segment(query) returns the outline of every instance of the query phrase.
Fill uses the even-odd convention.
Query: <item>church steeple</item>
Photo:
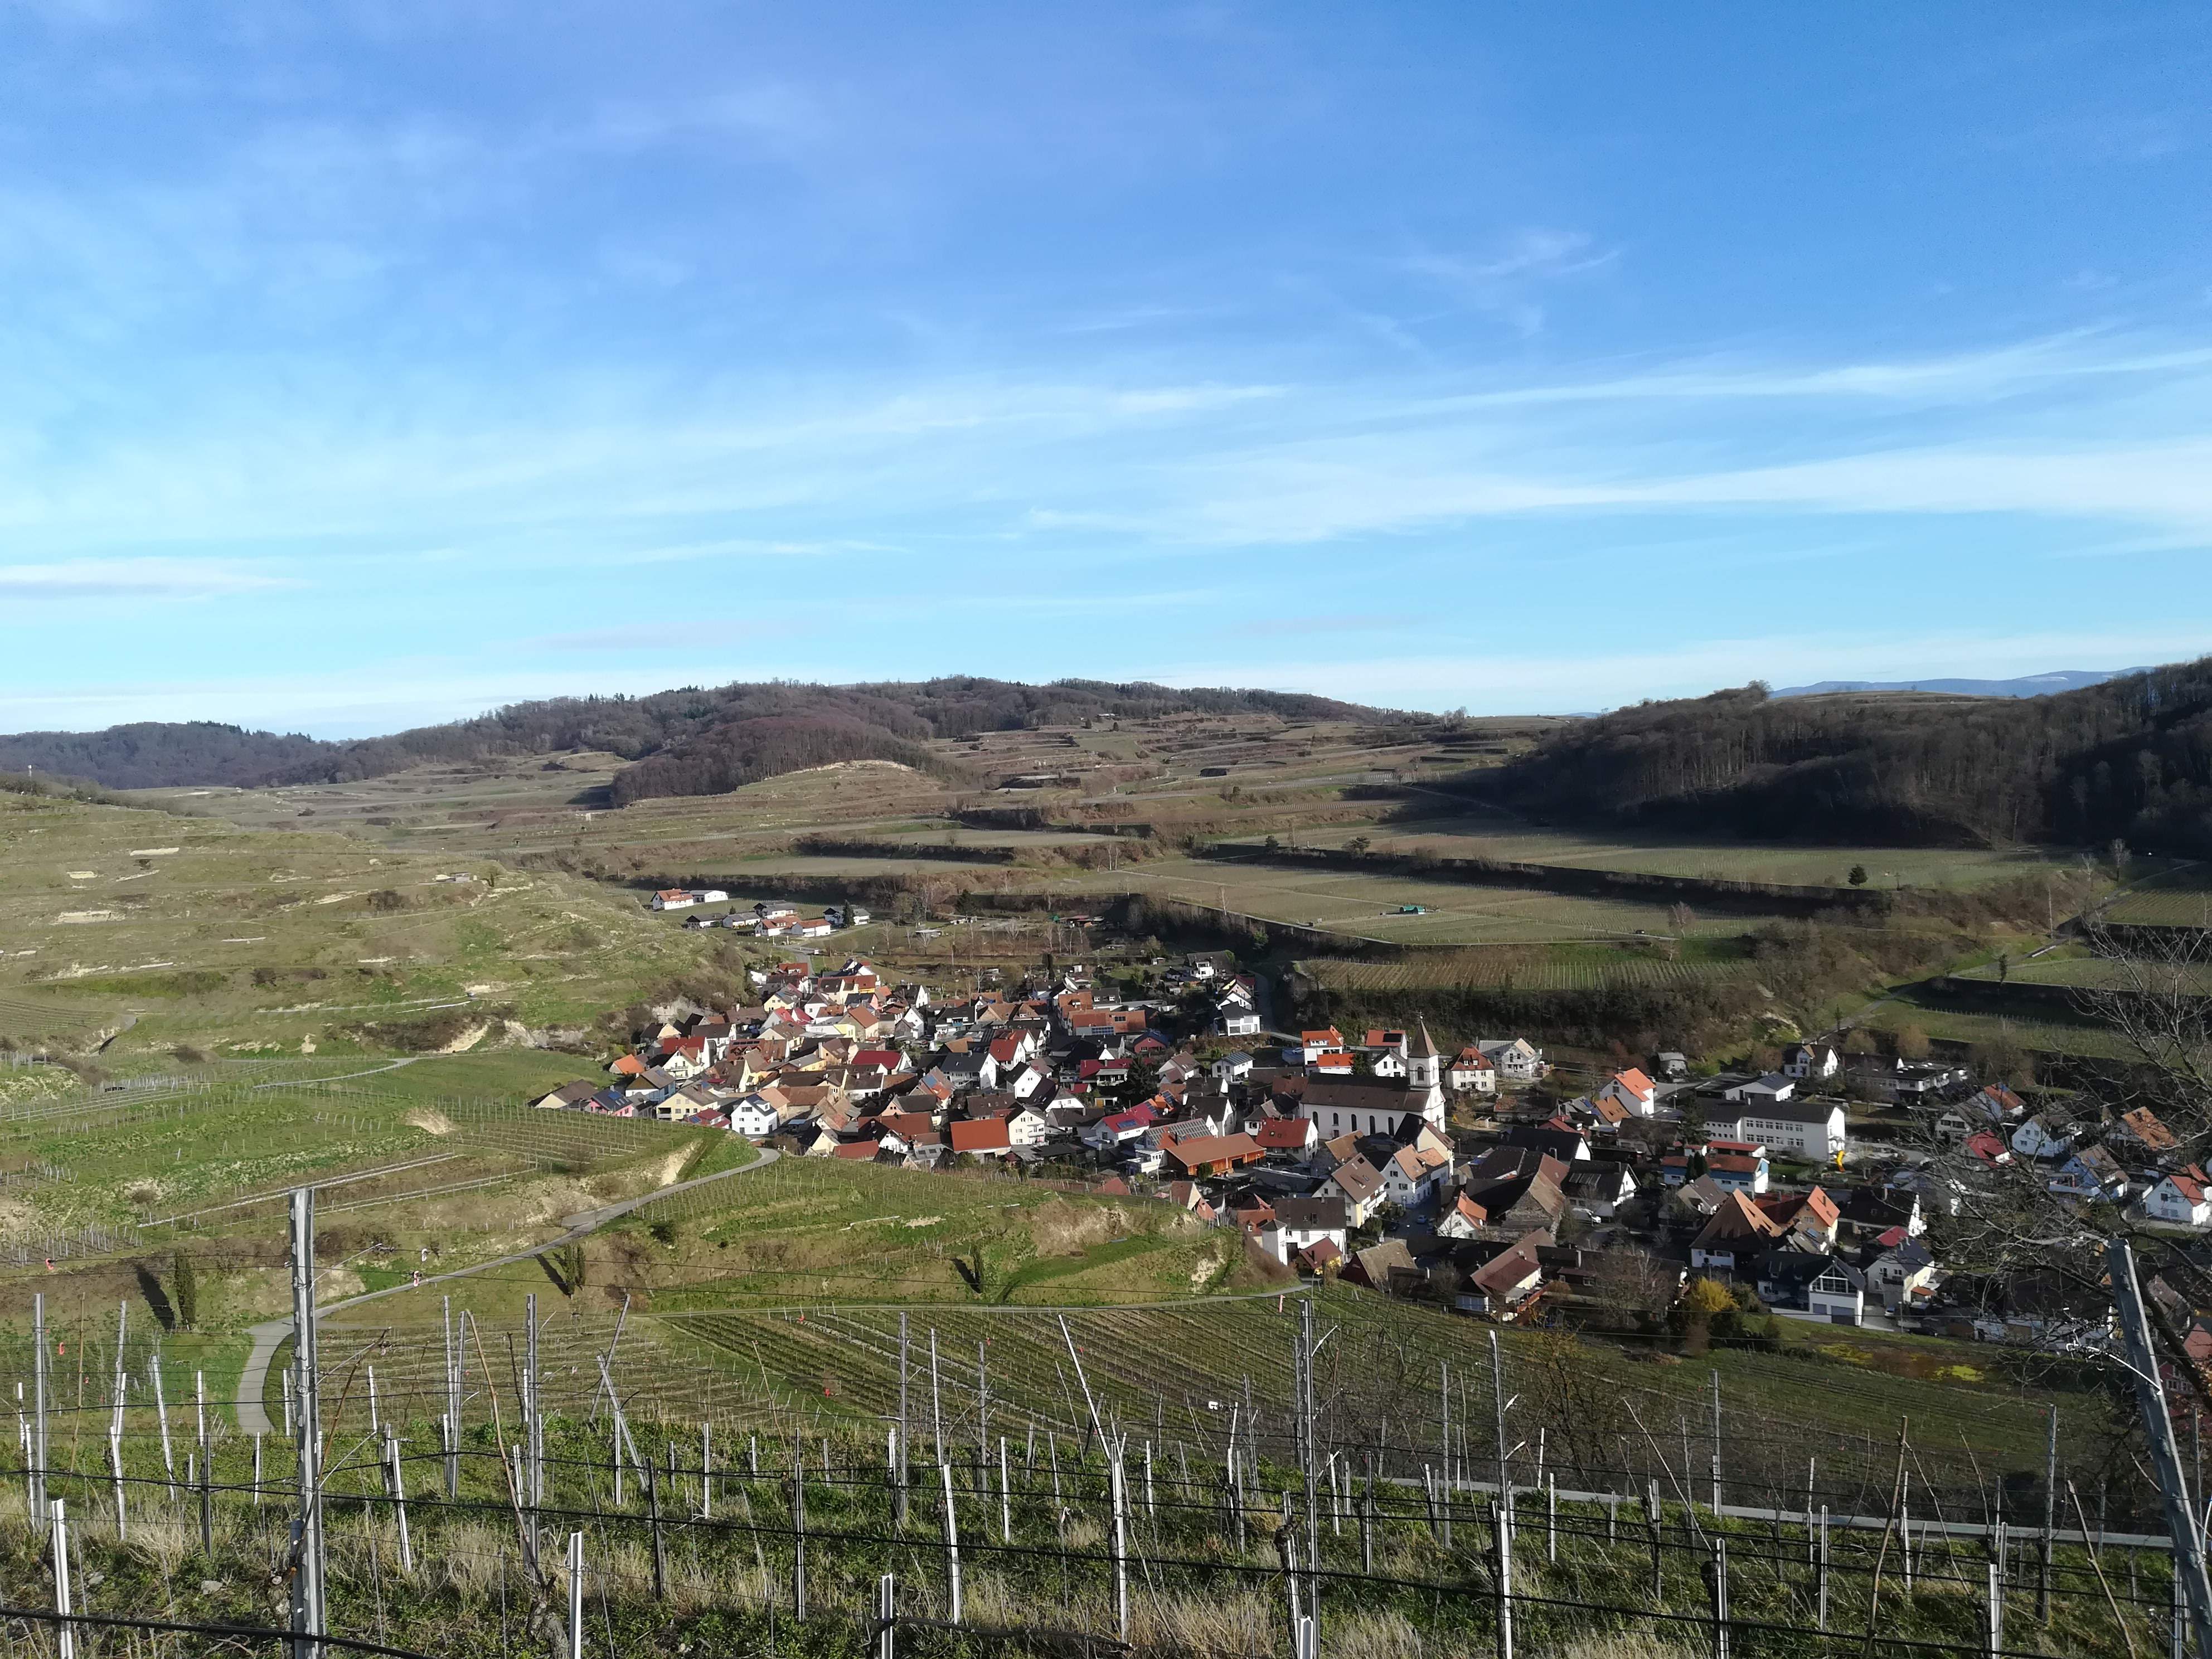
[[[1432,1089],[1440,1086],[1442,1059],[1423,1019],[1417,1024],[1416,1034],[1408,1047],[1407,1056],[1409,1085],[1415,1089]]]

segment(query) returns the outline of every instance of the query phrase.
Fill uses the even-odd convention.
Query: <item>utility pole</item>
[[[304,1187],[291,1193],[289,1212],[295,1338],[295,1397],[298,1404],[295,1449],[299,1509],[294,1525],[291,1601],[292,1659],[322,1659],[321,1637],[325,1632],[324,1514],[322,1506],[317,1324],[315,1312],[314,1206],[313,1188]]]
[[[2107,1252],[2110,1276],[2121,1320],[2127,1355],[2161,1494],[2172,1547],[2173,1570],[2187,1601],[2192,1651],[2201,1659],[2212,1659],[2212,1584],[2208,1583],[2203,1541],[2191,1513],[2188,1485],[2181,1463],[2129,1245],[2123,1237],[2112,1239]]]

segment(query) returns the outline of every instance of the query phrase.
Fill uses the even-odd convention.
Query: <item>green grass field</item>
[[[1334,829],[1316,831],[1306,840],[1314,846],[1340,845],[1356,834],[1364,834],[1379,852],[1425,851],[1442,856],[1794,885],[1848,887],[1852,868],[1863,867],[1872,887],[1968,888],[2079,862],[2075,854],[2034,848],[2000,849],[1913,848],[1797,845],[1668,838],[1641,830],[1604,836],[1540,827],[1503,817],[1455,816],[1393,823],[1366,830]]]
[[[1663,935],[1675,931],[1668,905],[1559,894],[1544,890],[1431,881],[1406,876],[1316,871],[1198,860],[1175,860],[1139,866],[1111,877],[1098,873],[1076,884],[1078,891],[1139,890],[1267,921],[1291,922],[1391,943],[1447,945],[1600,940]],[[1692,934],[1740,934],[1759,924],[1761,916],[1698,916],[1690,926]],[[1398,915],[1398,906],[1425,906],[1426,915]]]

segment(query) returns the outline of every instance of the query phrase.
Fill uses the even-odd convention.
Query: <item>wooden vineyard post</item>
[[[1117,1638],[1126,1646],[1129,1635],[1129,1605],[1127,1579],[1127,1520],[1128,1503],[1121,1445],[1112,1447],[1109,1468]]]
[[[1663,1607],[1664,1591],[1661,1507],[1658,1484],[1655,1477],[1648,1481],[1645,1505],[1652,1569],[1652,1600],[1655,1607]]]
[[[795,1621],[803,1625],[806,1620],[805,1517],[803,1462],[795,1455],[793,1470],[793,1501],[794,1571],[793,1576],[793,1603]]]
[[[2051,1614],[2050,1604],[2055,1535],[2057,1469],[2057,1415],[2055,1405],[2048,1407],[2048,1430],[2045,1516],[2039,1569],[2038,1621],[2048,1626]]]
[[[642,1461],[641,1476],[647,1510],[653,1573],[653,1594],[656,1602],[665,1600],[665,1557],[659,1489],[660,1482],[657,1467],[650,1457]]]

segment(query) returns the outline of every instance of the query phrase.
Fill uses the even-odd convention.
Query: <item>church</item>
[[[1327,1141],[1346,1133],[1398,1135],[1409,1115],[1442,1131],[1445,1125],[1445,1097],[1442,1084],[1443,1060],[1423,1021],[1406,1045],[1403,1055],[1406,1074],[1403,1078],[1330,1078],[1310,1075],[1305,1081],[1300,1111],[1316,1124],[1321,1140]]]

